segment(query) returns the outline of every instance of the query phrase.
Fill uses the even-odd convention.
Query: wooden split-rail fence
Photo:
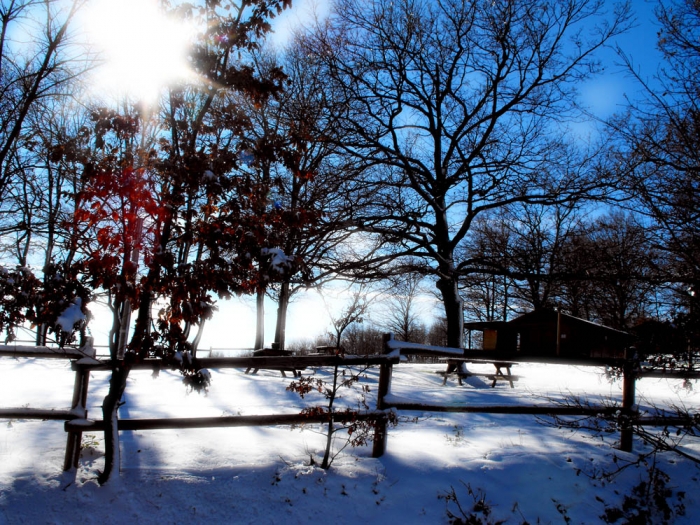
[[[691,425],[695,422],[686,417],[640,417],[636,408],[635,397],[636,379],[640,377],[680,377],[677,373],[650,371],[641,372],[634,359],[593,359],[577,360],[548,357],[506,358],[512,362],[528,362],[585,366],[614,366],[622,370],[623,393],[621,406],[508,405],[504,406],[439,405],[398,401],[390,397],[393,366],[399,364],[403,355],[422,355],[484,359],[485,351],[428,346],[397,341],[388,333],[382,354],[367,356],[321,355],[301,356],[275,356],[196,359],[196,366],[201,369],[239,368],[243,369],[300,370],[311,367],[359,366],[370,365],[379,366],[376,409],[352,414],[332,413],[333,420],[340,422],[355,419],[375,421],[372,456],[381,457],[386,450],[389,410],[543,415],[554,416],[576,416],[617,415],[621,427],[620,450],[632,451],[634,425]],[[104,431],[104,421],[88,419],[86,406],[90,371],[111,371],[111,361],[96,359],[94,350],[91,345],[78,349],[0,345],[0,356],[39,358],[59,358],[71,360],[75,378],[71,409],[0,408],[0,419],[21,419],[64,420],[67,440],[64,464],[65,471],[78,466],[82,433],[86,431]],[[171,418],[118,419],[118,431],[222,427],[292,425],[329,422],[330,414],[273,414],[267,415]],[[147,359],[133,365],[133,369],[159,369],[163,363],[160,359]],[[684,371],[682,377],[700,377],[697,372]],[[489,359],[499,360],[507,357],[488,352]]]
[[[9,345],[0,345],[0,356],[7,356],[29,358],[56,359],[64,359],[71,360],[75,376],[71,409],[50,409],[21,407],[23,408],[0,408],[0,419],[17,419],[63,420],[67,422],[87,418],[87,399],[90,374],[90,367],[100,363],[96,358],[96,353],[91,343],[79,349],[65,347],[63,348],[38,346],[33,347]],[[73,465],[77,466],[82,438],[82,432],[69,430],[68,434],[64,464],[64,470],[69,470]]]

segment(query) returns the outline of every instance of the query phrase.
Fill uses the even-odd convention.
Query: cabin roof
[[[510,321],[497,321],[471,322],[465,323],[465,328],[472,330],[478,330],[507,328],[511,326],[533,322],[556,319],[558,312],[550,309],[538,310],[526,313]],[[602,330],[622,336],[632,337],[630,333],[616,329],[597,323],[573,316],[562,312],[561,317],[573,322],[587,325],[597,330]]]
[[[476,321],[472,322],[465,322],[463,326],[467,329],[474,329],[478,330],[489,329],[496,329],[501,328],[508,325],[508,322],[504,321]]]

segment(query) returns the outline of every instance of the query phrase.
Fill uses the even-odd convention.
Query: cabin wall
[[[552,356],[578,358],[607,358],[624,357],[624,348],[630,344],[631,338],[625,334],[600,326],[556,313],[539,312],[521,317],[502,326],[483,328],[482,348],[487,351],[496,351],[506,354],[513,354],[525,356]],[[556,343],[559,335],[559,344]]]
[[[510,345],[502,350],[528,356],[553,356],[579,358],[594,357],[622,357],[624,353],[625,341],[601,329],[591,326],[581,326],[562,320],[559,330],[560,341],[557,346],[557,327],[555,323],[530,324],[513,327],[513,340]],[[518,335],[520,340],[519,349],[517,343]]]

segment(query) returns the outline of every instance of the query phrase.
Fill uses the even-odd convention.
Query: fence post
[[[72,402],[70,410],[83,419],[87,419],[87,401],[90,372],[89,368],[80,364],[76,360],[75,365],[76,369]],[[64,463],[64,472],[78,467],[82,437],[82,432],[78,431],[69,431],[68,433]],[[92,345],[92,338],[88,338],[88,342],[80,349],[89,357],[95,358],[96,352]]]
[[[389,393],[390,389],[393,369],[393,365],[389,363],[382,363],[380,367],[377,398],[377,410],[383,410],[387,407],[384,400],[385,396]],[[377,421],[374,435],[372,457],[380,457],[386,452],[388,418],[385,417]],[[386,334],[383,336],[384,346],[384,352],[386,355],[390,351],[386,344],[393,339],[393,334]]]
[[[633,418],[636,414],[635,404],[636,390],[636,375],[637,369],[636,356],[636,352],[634,348],[630,348],[625,351],[625,358],[623,366],[622,406],[621,421],[620,450],[627,452],[632,452],[633,448]]]

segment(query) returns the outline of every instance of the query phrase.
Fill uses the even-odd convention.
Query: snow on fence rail
[[[38,346],[8,345],[0,345],[0,356],[22,357],[29,358],[50,358],[84,360],[84,362],[95,362],[96,353],[91,341],[86,344],[82,348]]]
[[[197,358],[192,361],[193,366],[198,369],[237,368],[256,368],[263,369],[296,368],[343,365],[361,365],[365,364],[372,365],[389,362],[398,363],[398,358],[390,355],[372,355],[368,356],[350,355],[343,356],[329,355],[315,355],[313,356],[272,356],[250,357],[230,357]],[[148,358],[131,365],[132,370],[136,370],[168,368],[168,364],[163,362],[161,358]],[[110,360],[100,360],[87,364],[77,362],[73,364],[74,369],[86,367],[92,370],[111,370]]]
[[[393,338],[393,334],[385,334],[384,338],[385,352],[390,354],[398,352],[401,355],[413,355],[457,357],[461,357],[464,353],[464,349],[458,348],[444,347],[414,343],[398,341]]]

